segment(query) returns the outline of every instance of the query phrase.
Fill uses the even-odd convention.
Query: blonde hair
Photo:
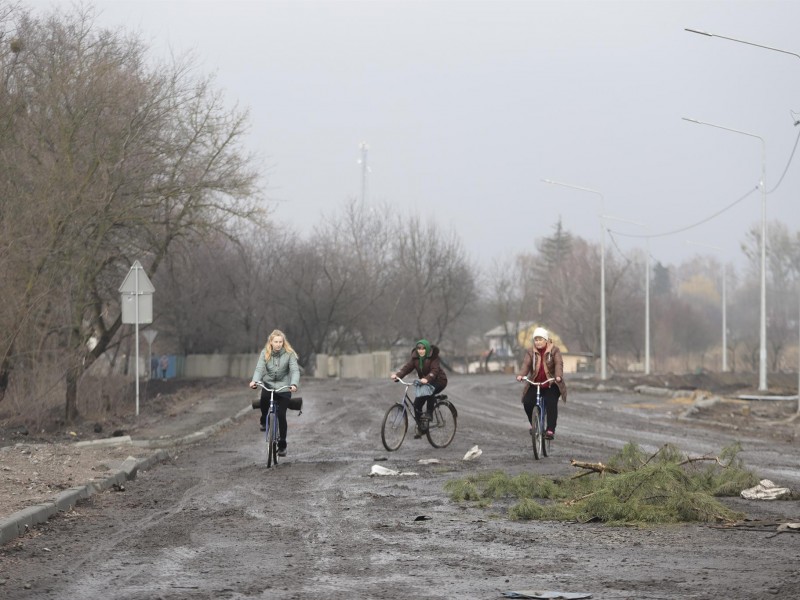
[[[271,357],[272,351],[272,347],[271,343],[275,337],[282,337],[284,341],[284,349],[288,352],[294,354],[298,358],[297,352],[293,348],[289,342],[285,334],[281,330],[275,329],[269,336],[264,349],[265,360],[267,360]]]

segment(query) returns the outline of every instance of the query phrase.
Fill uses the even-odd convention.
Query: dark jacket
[[[396,376],[401,378],[415,370],[418,379],[426,378],[429,384],[433,385],[437,392],[445,388],[447,384],[447,377],[439,358],[439,349],[436,345],[431,345],[431,355],[424,358],[422,369],[419,366],[419,355],[415,347],[412,351],[410,360],[397,371]]]
[[[566,402],[567,389],[563,377],[563,359],[559,348],[554,345],[552,341],[548,341],[544,354],[544,367],[546,379],[558,377],[562,380],[556,383],[559,389],[562,401]],[[533,381],[539,369],[538,361],[541,354],[533,347],[527,349],[524,356],[522,368],[518,375],[523,376],[528,376]],[[526,382],[523,391],[523,399],[531,384]]]

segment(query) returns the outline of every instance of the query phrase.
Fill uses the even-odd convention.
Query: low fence
[[[316,378],[371,378],[388,376],[392,369],[390,351],[375,352],[351,355],[337,355],[317,354],[314,360],[312,376]],[[184,357],[175,357],[176,376],[190,378],[215,377],[230,377],[250,380],[252,376],[259,357],[259,353],[240,354],[188,355]]]
[[[377,352],[348,355],[333,355],[321,354],[317,355],[314,373],[314,378],[326,378],[330,377],[345,378],[367,378],[388,377],[392,371],[391,356],[390,351],[379,351]]]
[[[260,354],[256,353],[242,354],[187,355],[183,361],[182,368],[177,375],[181,377],[193,378],[210,377],[228,377],[249,380],[252,376]]]
[[[375,351],[377,352],[343,355],[318,354],[312,358],[307,375],[316,378],[361,378],[365,379],[386,377],[405,362],[405,354],[401,358],[393,357],[391,351]],[[260,353],[247,353],[243,354],[208,354],[168,355],[169,365],[165,378],[177,378],[229,377],[249,380],[253,375]],[[457,361],[448,365],[456,373],[516,372],[518,364],[514,362],[491,360],[487,363],[477,361],[461,363]],[[564,373],[591,372],[591,364],[582,357],[566,356],[564,362]],[[139,373],[142,378],[148,377],[147,358],[141,356]],[[110,372],[109,366],[97,364],[96,372]],[[128,366],[128,374],[135,372],[132,358]]]

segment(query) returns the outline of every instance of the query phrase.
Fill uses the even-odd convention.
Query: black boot
[[[427,432],[429,427],[430,418],[430,414],[425,414],[420,417],[419,424],[420,430],[423,434]]]

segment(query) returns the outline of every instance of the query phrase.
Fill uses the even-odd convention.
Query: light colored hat
[[[537,327],[534,331],[533,334],[533,338],[541,337],[542,338],[546,340],[550,339],[549,338],[549,335],[547,330],[541,327]]]

